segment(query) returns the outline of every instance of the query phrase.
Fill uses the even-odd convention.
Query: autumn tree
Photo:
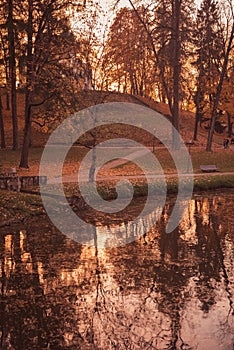
[[[107,23],[102,22],[105,15],[103,8],[97,3],[88,2],[82,11],[76,11],[73,16],[71,29],[75,36],[78,44],[74,53],[75,54],[74,71],[76,79],[80,89],[89,90],[93,89],[96,90],[101,89],[102,81],[100,72],[102,62],[103,52],[105,45]]]
[[[20,11],[21,5],[19,1],[15,0],[11,0],[7,1],[1,1],[0,5],[2,10],[0,18],[1,28],[1,37],[0,35],[2,54],[2,62],[5,67],[5,79],[7,98],[7,104],[8,110],[10,106],[9,101],[11,102],[11,110],[13,137],[13,150],[17,150],[19,146],[18,137],[18,128],[17,105],[17,93],[16,89],[17,73],[17,48],[18,44],[16,41],[18,40],[17,33],[19,29],[20,17]],[[8,93],[10,90],[10,100]]]
[[[13,150],[17,150],[19,145],[18,140],[18,126],[17,109],[16,82],[16,65],[15,38],[15,30],[13,8],[14,10],[14,4],[13,0],[8,0],[8,9],[7,26],[8,34],[9,56],[9,71],[11,91],[11,110],[12,116],[13,138]]]
[[[2,3],[2,10],[0,18],[0,29],[1,27],[0,34],[0,63],[1,73],[0,77],[1,81],[1,85],[5,87],[5,91],[4,92],[6,96],[6,109],[10,111],[10,98],[9,89],[10,85],[9,80],[9,56],[8,49],[9,49],[7,32],[6,23],[6,12],[5,14],[6,8],[5,8]]]
[[[233,50],[234,32],[234,11],[232,1],[228,2],[229,8],[229,14],[227,18],[227,32],[228,34],[226,40],[224,54],[221,67],[220,70],[220,75],[216,90],[211,116],[211,120],[209,132],[207,140],[206,151],[211,151],[214,131],[217,118],[218,109],[222,92],[223,86],[227,72],[228,68],[230,55],[232,50]]]
[[[129,3],[134,12],[136,18],[141,24],[146,34],[148,43],[153,55],[154,61],[154,72],[158,72],[156,79],[159,75],[162,86],[163,99],[168,102],[172,117],[173,131],[173,137],[172,144],[174,149],[179,149],[180,147],[179,140],[174,130],[179,131],[179,114],[181,102],[181,94],[182,66],[185,44],[191,34],[190,26],[192,22],[190,21],[193,5],[192,1],[185,2],[181,0],[166,0],[154,2],[151,6],[151,10],[152,15],[145,18],[141,15],[139,9],[132,0],[129,0]]]
[[[73,74],[73,48],[76,44],[75,38],[70,29],[69,17],[68,10],[71,5],[69,1],[52,0],[38,3],[34,0],[28,0],[25,5],[26,25],[26,71],[25,78],[26,82],[25,91],[25,123],[23,145],[21,155],[20,167],[28,168],[28,155],[30,140],[32,117],[32,109],[37,106],[41,106],[50,100],[53,106],[59,101],[57,108],[67,107],[71,107],[71,102],[66,100],[70,91],[66,91],[67,87],[72,85],[69,79]]]
[[[196,59],[193,64],[197,71],[196,92],[194,98],[196,109],[194,135],[194,140],[197,140],[198,125],[202,120],[205,115],[209,117],[214,99],[215,90],[220,73],[219,71],[220,65],[220,61],[223,55],[223,29],[220,20],[220,11],[218,3],[213,0],[203,0],[197,14],[196,25],[193,32]]]
[[[108,71],[108,76],[109,82],[115,86],[117,90],[126,93],[141,95],[149,95],[153,92],[152,65],[152,52],[149,46],[147,35],[141,23],[136,18],[134,11],[128,8],[122,8],[117,14],[115,19],[110,29],[105,55],[103,62],[105,67]],[[138,10],[142,18],[147,17],[147,10],[142,6]]]
[[[227,74],[223,84],[222,92],[220,97],[220,101],[219,108],[222,112],[224,114],[226,114],[227,120],[228,129],[227,131],[228,137],[232,137],[233,130],[234,110],[234,88],[233,90],[234,82],[234,71],[232,66],[231,68]]]

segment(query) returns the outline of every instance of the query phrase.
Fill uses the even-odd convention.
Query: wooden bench
[[[216,172],[217,170],[217,169],[216,165],[201,165],[200,168],[203,172]]]

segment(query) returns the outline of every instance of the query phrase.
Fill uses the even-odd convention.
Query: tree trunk
[[[199,74],[197,84],[197,91],[195,97],[196,113],[195,118],[194,135],[193,137],[194,141],[197,141],[198,126],[199,122],[200,121],[203,114],[203,109],[201,106],[201,104],[204,98],[204,92],[202,89],[202,80],[204,77],[205,72],[204,71],[203,64],[201,63],[199,66]],[[203,53],[202,56],[203,58]],[[202,60],[200,61],[202,62]]]
[[[231,115],[228,111],[227,113],[228,123],[228,137],[232,137],[232,127],[233,123],[231,121]]]
[[[0,96],[0,127],[1,143],[1,149],[5,149],[6,147],[5,138],[4,125],[3,118],[2,107],[2,103],[1,94]]]
[[[8,64],[8,60],[6,57],[5,62],[5,69],[6,85],[6,110],[8,110],[9,112],[10,108],[10,99],[9,95],[8,88],[10,84],[9,83],[9,73]]]
[[[194,127],[194,131],[193,140],[196,141],[197,141],[198,127],[198,126],[200,119],[200,114],[198,108],[196,108],[195,123]]]
[[[96,164],[96,153],[95,142],[92,150],[92,161],[89,173],[89,181],[90,183],[94,183],[95,182],[95,178]]]
[[[21,153],[20,168],[29,168],[28,159],[29,153],[30,139],[31,119],[31,115],[30,96],[30,92],[28,91],[26,92],[25,101],[25,123],[24,127],[23,144]]]
[[[174,51],[173,54],[173,106],[172,123],[173,127],[172,134],[172,146],[174,150],[180,150],[180,139],[178,134],[179,132],[179,116],[180,86],[180,50],[181,52],[180,45],[180,22],[181,4],[181,0],[172,0],[172,26],[173,30],[172,34],[173,46]]]
[[[10,97],[8,91],[6,91],[6,110],[9,111],[10,111]]]
[[[11,96],[11,111],[12,117],[13,139],[13,150],[17,150],[19,145],[18,144],[18,124],[17,111],[16,80],[16,71],[15,50],[14,25],[13,18],[13,0],[9,0],[8,3],[8,32],[9,54],[9,72],[10,76]]]
[[[201,120],[202,114],[203,116],[203,111],[201,107],[201,101],[204,97],[205,96],[201,96],[201,91],[200,87],[198,87],[197,94],[195,101],[196,108],[195,121],[194,129],[194,133],[193,137],[194,141],[197,141],[198,127],[198,125]]]
[[[29,167],[28,163],[28,159],[30,142],[31,119],[31,97],[33,86],[33,43],[32,39],[33,37],[33,0],[28,0],[28,16],[27,39],[27,82],[25,100],[25,123],[24,130],[23,145],[21,153],[20,168],[27,168]]]
[[[229,57],[230,51],[231,53],[233,39],[234,35],[234,21],[233,19],[232,30],[229,39],[227,50],[225,56],[220,78],[215,97],[214,105],[212,111],[211,124],[208,136],[206,151],[211,151],[212,145],[213,136],[215,128],[215,124],[217,115],[217,110],[219,103],[220,96],[222,91],[223,83],[227,68]]]

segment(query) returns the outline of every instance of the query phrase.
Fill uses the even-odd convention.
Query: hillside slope
[[[94,91],[81,91],[78,95],[78,99],[80,102],[80,109],[86,108],[94,105],[95,104],[111,102],[125,102],[136,103],[145,106],[165,115],[170,118],[170,112],[167,104],[155,102],[154,100],[144,97],[125,94],[116,92]],[[182,111],[180,118],[180,129],[182,137],[186,142],[192,139],[193,134],[194,120],[195,118],[194,113],[187,111]],[[10,147],[12,143],[12,133],[11,112],[6,110],[6,95],[3,94],[2,98],[3,106],[3,112],[7,146]],[[17,99],[19,134],[20,145],[22,144],[24,123],[24,95],[18,92]],[[33,123],[32,126],[32,140],[34,148],[44,146],[49,136],[49,133],[43,133],[37,125]],[[203,129],[199,128],[199,134],[198,141],[195,145],[205,147],[207,136],[207,131]],[[222,145],[223,135],[215,135],[214,140],[218,145]],[[152,142],[151,138],[148,142]]]

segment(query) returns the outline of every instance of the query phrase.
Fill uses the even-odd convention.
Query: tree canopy
[[[21,166],[28,167],[28,150],[31,144],[31,124],[35,123],[46,130],[51,130],[67,116],[82,106],[76,94],[82,90],[95,90],[116,91],[149,98],[168,104],[172,118],[172,124],[179,132],[180,124],[180,111],[184,108],[195,112],[194,125],[194,140],[198,139],[198,127],[204,123],[209,132],[207,150],[211,149],[213,132],[222,132],[221,124],[227,124],[228,137],[232,137],[233,103],[233,11],[231,1],[223,4],[214,0],[203,0],[198,8],[193,0],[186,1],[180,0],[135,1],[129,0],[127,7],[118,7],[118,1],[114,1],[110,21],[103,25],[106,14],[99,4],[91,1],[31,0],[0,0],[0,24],[1,28],[0,41],[0,64],[1,98],[6,95],[6,108],[11,110],[13,136],[12,148],[16,149],[20,146],[18,134],[17,94],[22,93],[25,97],[25,122]],[[4,131],[4,118],[0,118],[1,146],[5,148]],[[178,140],[173,139],[174,148],[179,148]]]

